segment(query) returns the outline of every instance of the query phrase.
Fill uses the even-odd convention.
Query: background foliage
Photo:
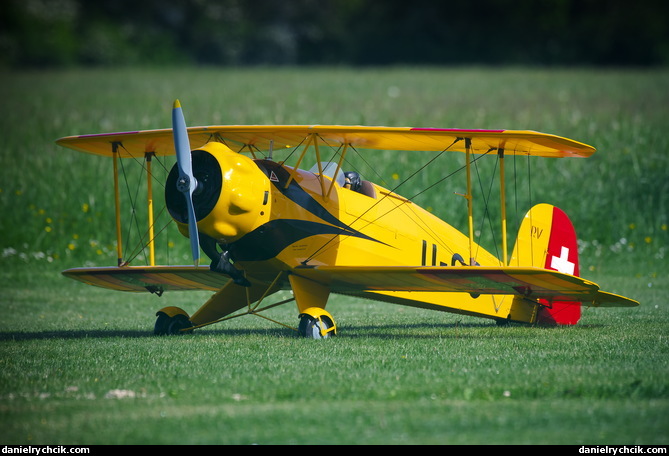
[[[5,0],[0,8],[0,62],[6,66],[58,66],[80,64],[106,65],[192,63],[221,65],[274,64],[341,64],[364,65],[395,64],[457,64],[648,65],[669,63],[669,32],[666,26],[669,4],[662,0],[640,0],[631,5],[627,0],[488,0],[483,2],[416,0],[409,2],[401,0],[170,0],[146,0],[139,2],[131,0]]]

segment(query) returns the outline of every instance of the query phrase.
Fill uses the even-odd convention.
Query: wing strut
[[[465,138],[466,156],[466,174],[467,188],[465,198],[467,199],[468,209],[469,240],[470,265],[475,265],[476,263],[473,253],[474,234],[473,223],[473,204],[471,178],[471,166],[470,162],[471,152],[471,138]]]
[[[504,156],[504,141],[497,150],[500,164],[500,190],[501,220],[503,266],[508,265],[507,240],[506,200],[505,191],[505,179]],[[473,254],[474,235],[473,226],[473,200],[471,178],[470,155],[471,157],[471,138],[465,138],[466,154],[466,164],[467,186],[466,195],[462,195],[467,199],[468,209],[469,238],[470,260],[469,264],[473,266],[477,264]]]
[[[150,265],[155,267],[155,255],[154,232],[154,216],[153,205],[152,174],[152,157],[156,154],[153,152],[145,152],[145,159],[147,175],[147,202],[148,224],[149,234],[148,238],[149,254]]]
[[[117,240],[117,263],[119,267],[127,265],[131,258],[127,261],[123,259],[123,248],[120,191],[118,161],[120,158],[119,151],[119,147],[123,147],[122,142],[112,142],[113,169],[114,189],[115,211],[116,234]],[[144,156],[147,175],[147,200],[148,234],[149,260],[151,266],[155,266],[154,217],[153,190],[152,187],[153,176],[152,171],[152,159],[155,155],[155,152],[145,152]]]
[[[348,149],[349,144],[345,143],[342,151],[340,155],[340,159],[339,160],[328,190],[326,195],[322,195],[326,198],[329,198],[332,190],[335,184],[337,175],[341,169],[344,160]],[[322,175],[321,178],[322,180]]]
[[[503,147],[498,148],[498,153],[500,164],[500,194],[501,216],[502,243],[503,257],[503,265],[508,266],[507,253],[507,241],[506,208],[505,185],[504,151]]]
[[[118,168],[118,148],[120,144],[119,142],[112,142],[113,168],[114,185],[115,207],[116,232],[117,238],[117,263],[119,267],[123,265],[122,250],[122,237],[121,226],[120,203],[119,177]]]
[[[283,189],[287,189],[294,178],[300,165],[302,160],[306,154],[306,153],[313,141],[315,141],[314,136],[310,134],[307,139],[302,151],[296,163],[293,168],[289,173],[290,174]]]

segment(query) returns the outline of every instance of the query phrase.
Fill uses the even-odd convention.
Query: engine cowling
[[[222,143],[210,142],[200,148],[192,151],[192,173],[198,184],[193,194],[193,201],[198,230],[222,244],[227,244],[235,241],[269,220],[271,202],[269,200],[270,183],[267,177],[249,157],[234,152]],[[188,238],[188,211],[182,193],[177,190],[178,169],[176,164],[170,172],[166,184],[165,197],[168,210],[173,219],[177,222],[180,232]]]

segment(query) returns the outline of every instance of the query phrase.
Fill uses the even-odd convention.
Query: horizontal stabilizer
[[[607,292],[602,291],[598,291],[597,295],[595,299],[595,306],[600,307],[634,307],[639,305],[639,302],[619,295]]]

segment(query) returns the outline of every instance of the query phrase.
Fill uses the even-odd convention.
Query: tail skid
[[[577,240],[575,230],[568,216],[560,209],[548,204],[540,204],[533,207],[526,215],[521,225],[513,252],[508,266],[533,266],[557,271],[579,277],[579,264]],[[537,313],[536,322],[543,325],[575,325],[581,317],[581,302],[552,301],[540,300],[542,306]]]

